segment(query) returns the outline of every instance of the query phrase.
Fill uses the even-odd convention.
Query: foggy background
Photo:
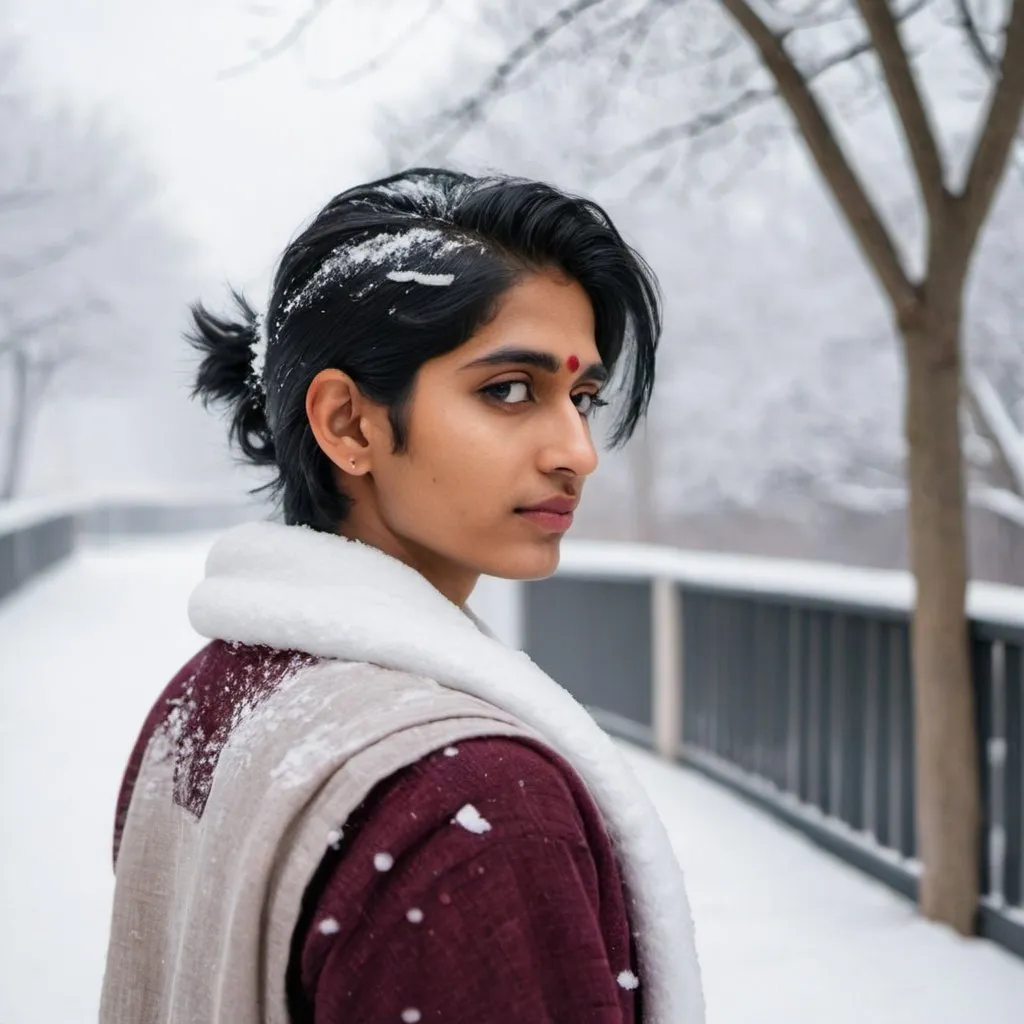
[[[435,119],[488,79],[496,61],[558,5],[420,0],[387,3],[217,0],[0,0],[0,493],[5,499],[76,494],[168,493],[234,502],[259,481],[227,454],[224,426],[188,398],[193,354],[180,336],[191,300],[226,307],[228,284],[238,285],[263,309],[275,262],[289,239],[337,191],[429,156],[470,171],[497,170],[536,176],[597,198],[653,266],[665,291],[667,322],[650,424],[624,452],[606,455],[582,507],[573,536],[664,541],[687,546],[889,567],[906,564],[902,359],[887,304],[778,100],[758,95],[765,83],[747,46],[711,49],[727,17],[714,3],[690,4],[683,19],[672,4],[622,2],[614,36],[598,18],[523,64],[484,120],[439,132]],[[1024,262],[1024,158],[1017,152],[985,230],[969,289],[965,345],[1011,443],[1024,452]],[[920,210],[888,102],[872,67],[848,61],[831,68],[815,83],[913,268],[920,239]],[[970,485],[972,573],[977,578],[1024,584],[1024,501],[988,424],[964,412]],[[954,165],[978,119],[988,79],[944,5],[934,3],[910,22],[919,70],[945,150]],[[831,53],[848,28],[838,17],[802,45]]]
[[[1014,1021],[1024,1000],[1024,840],[1024,125],[977,246],[966,293],[961,427],[969,505],[971,678],[980,714],[952,700],[942,672],[911,674],[913,578],[844,567],[907,567],[903,349],[890,302],[752,46],[725,8],[757,9],[770,24],[794,26],[785,43],[886,226],[910,284],[921,279],[928,220],[884,77],[851,0],[344,0],[0,0],[0,779],[0,816],[10,832],[0,867],[0,1024],[95,1020],[113,899],[109,827],[127,755],[157,692],[202,643],[185,612],[216,531],[267,512],[247,492],[265,480],[228,450],[226,425],[189,398],[196,357],[182,337],[192,301],[227,310],[232,285],[264,311],[275,263],[291,238],[340,190],[423,162],[529,175],[596,198],[654,268],[665,293],[666,323],[650,420],[623,452],[607,453],[588,487],[557,579],[523,587],[482,579],[471,604],[509,645],[526,649],[615,735],[661,815],[689,882],[711,1024]],[[909,817],[920,806],[915,703],[930,692],[947,694],[936,720],[969,723],[977,734],[984,812],[979,903],[988,930],[976,941],[926,919],[905,897],[929,871]],[[952,193],[960,192],[986,110],[1007,0],[899,0],[892,4]],[[924,565],[945,591],[958,582],[959,547],[936,544]],[[928,730],[948,778],[972,778],[973,764]],[[942,649],[950,620],[933,619],[927,643]],[[931,786],[928,807],[948,802],[952,787]],[[935,525],[955,502],[931,502],[932,538]],[[585,538],[670,545],[584,544]]]

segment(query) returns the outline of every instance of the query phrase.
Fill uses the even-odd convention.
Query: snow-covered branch
[[[1024,498],[1024,436],[1018,428],[995,388],[981,370],[970,368],[965,373],[965,384],[975,411],[988,436],[998,449],[999,455],[1010,477],[1018,495]]]

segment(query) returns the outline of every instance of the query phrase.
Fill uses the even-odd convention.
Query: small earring
[[[353,469],[356,467],[356,461],[354,458],[350,458],[350,464]]]

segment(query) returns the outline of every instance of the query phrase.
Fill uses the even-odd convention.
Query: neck
[[[343,537],[366,544],[400,561],[417,572],[445,597],[461,609],[468,600],[479,579],[480,574],[457,564],[437,553],[395,535],[380,523],[361,522],[353,517],[339,526],[338,533]]]

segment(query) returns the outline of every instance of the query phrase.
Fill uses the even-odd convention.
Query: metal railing
[[[55,564],[70,556],[82,539],[99,540],[125,536],[219,529],[267,514],[261,506],[244,502],[217,502],[208,496],[169,498],[165,495],[59,499],[21,502],[0,508],[0,600]]]
[[[519,586],[494,581],[488,601],[510,613],[504,633],[587,706],[609,731],[688,764],[749,798],[846,860],[914,899],[921,867],[915,858],[913,731],[909,628],[914,587],[908,574],[602,542],[566,542],[558,575],[548,580]],[[1024,957],[1024,589],[973,583],[967,596],[982,766],[984,823],[980,932]],[[131,499],[23,506],[0,511],[0,598],[72,552],[80,538],[221,528],[266,514],[259,506]]]
[[[746,796],[838,855],[914,899],[919,879],[914,809],[914,736],[909,627],[914,585],[907,574],[615,544],[578,542],[564,545],[561,569],[553,579],[525,585],[522,596],[523,646],[535,661],[573,692],[611,732],[690,765]],[[1024,957],[1024,762],[1024,589],[972,583],[968,601],[981,748],[984,809],[981,933]]]

